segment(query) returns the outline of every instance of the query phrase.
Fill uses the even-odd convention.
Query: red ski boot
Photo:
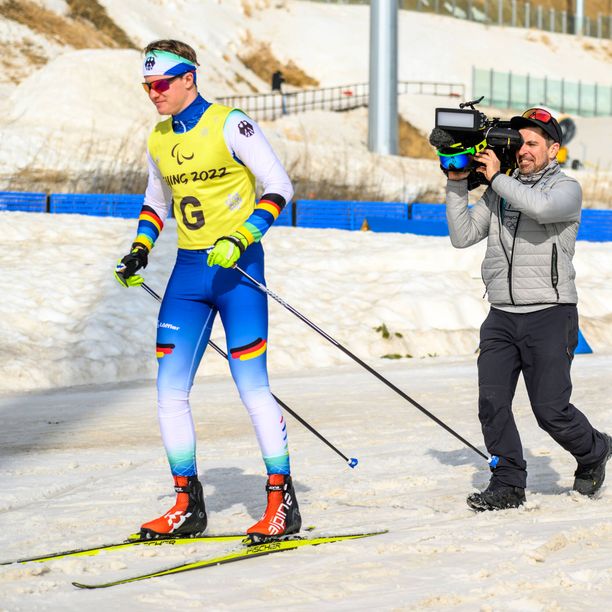
[[[177,498],[174,506],[162,516],[141,526],[140,535],[142,539],[155,539],[179,536],[184,537],[195,536],[205,531],[207,524],[207,519],[203,495],[202,485],[196,476],[175,476],[174,479]]]
[[[253,544],[279,539],[283,536],[299,532],[301,525],[301,518],[291,476],[282,474],[270,474],[266,485],[267,497],[267,507],[261,520],[247,530],[247,535]]]

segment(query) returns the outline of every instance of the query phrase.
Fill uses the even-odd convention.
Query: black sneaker
[[[476,511],[492,511],[513,508],[517,508],[523,504],[526,500],[524,488],[506,485],[495,480],[491,480],[488,486],[484,491],[472,494],[467,497],[467,503],[470,508]]]
[[[579,464],[575,472],[575,479],[572,489],[583,495],[590,496],[594,495],[600,489],[604,482],[605,478],[606,463],[612,456],[612,439],[608,434],[604,434],[608,448],[607,452],[601,461],[595,464],[587,465],[583,465]]]

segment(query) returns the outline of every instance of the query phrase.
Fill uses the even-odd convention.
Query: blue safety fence
[[[284,208],[281,212],[279,216],[274,223],[275,226],[281,226],[285,227],[294,225],[294,202],[289,202]]]
[[[367,216],[367,226],[371,231],[380,232],[395,232],[429,236],[448,236],[448,228],[446,218],[446,207],[441,204],[414,203],[409,206],[408,218],[404,220],[389,220],[376,215]]]
[[[612,241],[612,210],[588,209],[583,209],[581,216],[581,221],[577,237],[578,240],[599,242],[604,241]]]
[[[296,200],[295,205],[295,225],[299,227],[318,228],[329,228],[351,230],[360,230],[368,216],[376,216],[398,221],[409,219],[409,205],[405,203],[386,202],[341,201],[325,200]]]
[[[325,200],[297,200],[287,204],[274,226],[292,226],[312,228],[329,228],[349,230],[368,229],[375,232],[411,233],[419,235],[448,236],[445,205],[441,204],[421,203],[343,201]],[[143,202],[143,194],[49,194],[34,192],[0,192],[0,211],[19,211],[81,214],[96,216],[111,216],[137,219]],[[583,209],[577,240],[590,241],[612,241],[612,210],[592,209]]]
[[[138,218],[144,199],[143,194],[51,194],[50,199],[50,213],[69,213],[96,216],[110,216],[128,218]]]
[[[410,215],[408,220],[397,222],[381,218],[375,215],[367,216],[367,226],[371,231],[380,232],[388,232],[409,233],[421,235],[448,236],[448,227],[446,219],[446,210],[444,205],[438,204],[413,203],[410,207]],[[577,239],[583,241],[601,242],[606,241],[612,241],[612,210],[590,209],[583,209]]]
[[[44,212],[47,212],[47,194],[35,192],[0,192],[0,211]]]

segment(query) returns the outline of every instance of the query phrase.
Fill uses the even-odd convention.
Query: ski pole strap
[[[245,246],[239,238],[233,235],[228,235],[220,238],[215,241],[215,246],[221,241],[226,240],[234,244],[239,250],[241,255],[246,251]]]

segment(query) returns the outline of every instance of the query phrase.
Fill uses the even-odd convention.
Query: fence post
[[[598,13],[597,18],[597,38],[600,39],[602,38],[603,29],[602,26],[602,17],[601,13]]]
[[[498,25],[502,26],[504,25],[503,16],[503,0],[498,0]]]
[[[537,5],[536,13],[537,25],[537,29],[542,30],[543,28],[543,14],[542,7],[541,5]]]
[[[526,105],[529,106],[531,105],[530,100],[530,75],[531,74],[527,73],[526,80]]]
[[[487,23],[489,22],[488,11],[488,0],[484,0],[483,10],[484,12],[484,22]]]
[[[524,21],[525,19],[524,27],[528,29],[529,27],[530,29],[530,3],[526,2],[524,6]]]
[[[473,13],[473,11],[472,0],[468,0],[467,5],[467,20],[474,20]]]
[[[565,112],[565,80],[563,77],[561,80],[561,112]]]
[[[551,32],[555,32],[555,9],[550,7],[549,12],[549,31]]]
[[[517,7],[517,5],[516,0],[512,0],[511,5],[511,25],[512,27],[516,27]]]
[[[511,69],[508,74],[508,99],[507,108],[512,108],[512,74]]]
[[[490,71],[490,75],[489,79],[490,83],[490,95],[489,104],[490,106],[494,106],[494,101],[493,103],[494,97],[494,71],[491,67]],[[474,100],[477,97],[475,91],[473,96]]]
[[[561,13],[561,30],[563,34],[567,34],[567,13],[564,9]]]
[[[598,115],[598,86],[597,82],[595,82],[594,87],[594,102],[593,115],[596,116]]]

